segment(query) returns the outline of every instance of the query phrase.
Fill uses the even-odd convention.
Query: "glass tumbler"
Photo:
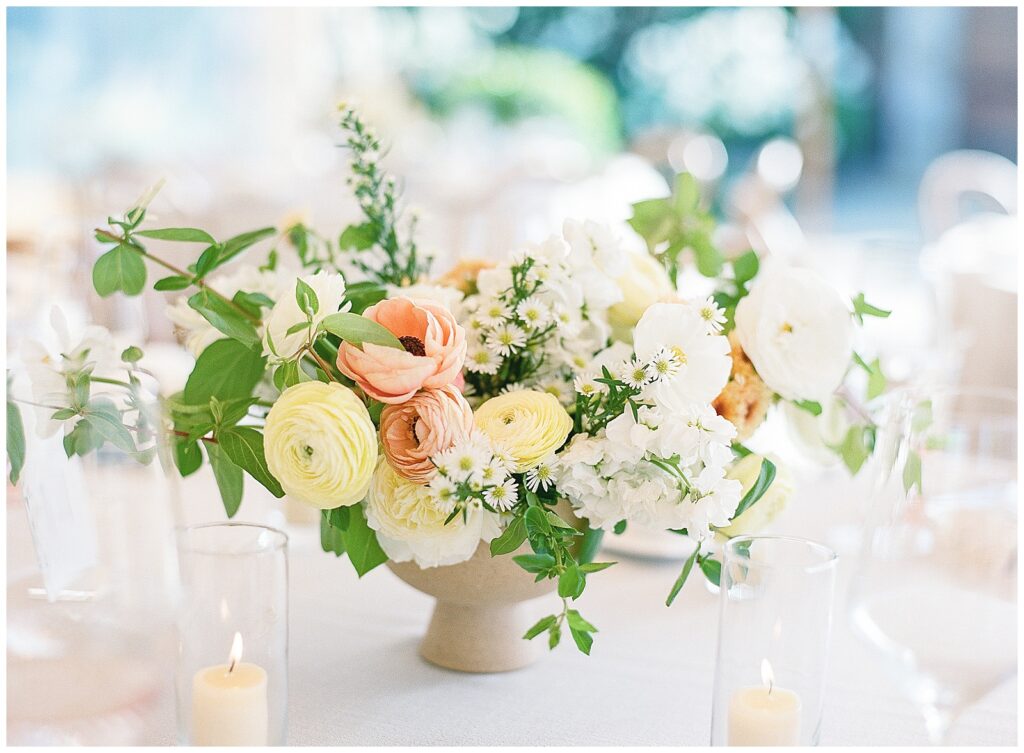
[[[721,608],[713,703],[711,741],[712,745],[751,746],[817,745],[820,733],[824,681],[833,610],[837,558],[834,552],[822,544],[799,538],[779,536],[744,536],[731,539],[724,548],[720,600]]]
[[[179,653],[176,677],[178,735],[181,745],[284,745],[286,740],[288,645],[287,605],[288,601],[287,537],[283,532],[256,524],[229,522],[192,526],[179,532],[179,558],[182,576],[183,599],[179,619]]]

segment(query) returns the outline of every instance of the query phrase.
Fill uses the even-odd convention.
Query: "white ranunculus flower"
[[[211,288],[229,299],[240,291],[264,295],[274,301],[294,291],[294,278],[277,271],[263,270],[251,265],[246,265],[226,274],[217,275],[208,281]],[[189,295],[183,295],[166,308],[166,314],[173,324],[182,331],[185,347],[197,358],[211,343],[227,337],[187,304]],[[290,282],[292,286],[291,292],[287,287]]]
[[[446,524],[447,514],[436,507],[429,487],[409,481],[399,476],[385,459],[381,458],[366,498],[366,516],[369,527],[375,530],[381,547],[392,561],[401,562],[413,560],[422,568],[456,564],[468,560],[475,552],[481,541],[489,541],[501,532],[499,515],[480,508],[469,508],[465,520],[459,515]]]
[[[710,403],[721,391],[727,382],[732,366],[729,341],[725,336],[708,333],[705,324],[693,306],[681,303],[655,303],[645,311],[634,332],[634,350],[640,361],[649,362],[660,349],[666,348],[673,352],[682,364],[678,374],[669,380],[651,385],[651,397],[659,404],[674,410]]]
[[[307,315],[300,309],[295,294],[295,285],[294,280],[288,290],[282,294],[265,320],[264,352],[272,360],[286,360],[292,357],[302,346],[309,336],[309,330],[304,330],[288,334],[289,329],[307,319]],[[345,281],[342,275],[323,271],[301,278],[316,294],[319,306],[316,314],[312,315],[312,329],[315,329],[324,318],[339,311],[345,295]]]
[[[854,326],[850,309],[835,289],[814,272],[805,269],[776,267],[765,271],[738,305],[735,316],[736,329],[741,345],[761,378],[776,393],[789,400],[825,401],[841,383],[852,357]]]

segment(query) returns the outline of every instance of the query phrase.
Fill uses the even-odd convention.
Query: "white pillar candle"
[[[254,663],[241,663],[242,643],[240,634],[236,634],[228,664],[212,666],[198,671],[193,678],[191,744],[199,746],[265,746],[268,742],[268,700],[266,671]]]
[[[798,695],[792,691],[774,686],[770,664],[765,660],[762,664],[762,676],[766,686],[741,688],[730,699],[728,718],[728,745],[733,746],[794,746],[800,744],[801,703]]]

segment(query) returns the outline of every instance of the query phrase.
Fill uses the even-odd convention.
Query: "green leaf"
[[[351,517],[350,507],[344,507],[335,508],[330,510],[324,511],[330,525],[335,528],[342,531],[347,531]]]
[[[566,614],[568,622],[571,628],[583,632],[589,632],[594,633],[599,632],[597,628],[584,619],[577,610],[569,609]]]
[[[613,530],[613,534],[619,535],[623,534],[627,529],[627,520],[621,520],[614,525]]]
[[[759,259],[757,253],[753,251],[748,252],[739,257],[732,262],[734,273],[735,282],[742,285],[755,278],[759,270]]]
[[[174,445],[174,462],[182,477],[190,475],[199,469],[202,463],[202,454],[199,445],[197,441],[190,441],[181,437],[181,441],[177,441]]]
[[[75,455],[84,456],[100,447],[105,439],[95,431],[88,422],[83,420],[78,422],[69,434],[65,435],[63,443],[66,454],[69,458]]]
[[[542,548],[547,537],[552,531],[551,525],[545,514],[545,510],[541,507],[531,505],[526,511],[524,518],[527,536],[535,552]]]
[[[195,264],[195,274],[196,278],[203,278],[216,268],[219,264],[221,249],[218,245],[212,245],[204,250]]]
[[[520,548],[526,539],[526,529],[524,521],[522,517],[515,517],[501,534],[490,542],[490,551],[492,556],[497,556],[510,553]]]
[[[342,251],[354,250],[359,251],[365,250],[370,248],[376,243],[379,234],[377,227],[374,223],[365,223],[358,225],[353,225],[349,226],[340,234],[338,243],[339,247]]]
[[[692,174],[683,172],[676,175],[673,196],[673,207],[677,213],[683,215],[691,213],[699,207],[700,201],[699,185]]]
[[[52,419],[58,421],[64,421],[72,418],[75,416],[80,414],[80,411],[73,408],[63,408],[55,411],[51,416]]]
[[[721,273],[724,263],[724,258],[721,253],[711,242],[710,237],[701,235],[691,238],[690,246],[693,250],[698,271],[705,277],[716,277]]]
[[[730,520],[734,520],[740,516],[761,498],[768,490],[775,479],[777,470],[775,464],[766,458],[763,458],[758,477],[754,484],[748,491],[740,501],[734,514]]]
[[[217,444],[208,443],[206,447],[209,460],[211,465],[227,516],[231,518],[236,514],[241,503],[243,490],[243,471],[229,459]]]
[[[264,452],[264,435],[254,428],[234,426],[218,433],[216,438],[224,452],[233,463],[247,472],[277,498],[284,497],[284,492],[280,484],[268,468]]]
[[[162,240],[185,242],[195,242],[211,244],[217,243],[209,234],[202,230],[194,228],[165,228],[163,229],[156,229],[137,231],[135,235]]]
[[[584,563],[580,565],[580,570],[584,573],[588,573],[598,572],[617,564],[617,562],[609,562],[595,563],[591,562],[589,563]]]
[[[707,580],[717,586],[720,586],[721,570],[721,564],[718,560],[708,557],[699,560],[699,565]]]
[[[556,615],[548,615],[540,620],[527,630],[523,637],[525,639],[529,640],[534,638],[544,632],[548,630],[557,623],[557,619]]]
[[[576,599],[583,591],[585,587],[585,577],[574,562],[566,568],[561,574],[558,579],[558,593],[560,597]]]
[[[389,559],[380,546],[375,533],[368,525],[365,516],[362,505],[351,506],[349,524],[348,528],[344,533],[344,541],[349,557],[360,578]]]
[[[217,266],[221,266],[245,250],[257,243],[273,235],[277,232],[275,227],[267,227],[242,233],[222,242]]]
[[[520,567],[528,572],[535,573],[547,573],[555,564],[555,560],[553,556],[545,553],[539,554],[534,553],[514,556],[513,559]]]
[[[863,324],[863,316],[870,316],[880,318],[887,318],[893,313],[889,310],[885,310],[866,302],[863,292],[859,292],[856,297],[852,299],[854,310],[854,315],[858,322]]]
[[[7,400],[7,427],[6,438],[7,454],[10,468],[9,477],[11,485],[17,483],[24,465],[26,454],[26,441],[23,421],[18,407],[14,402]]]
[[[391,347],[404,350],[404,347],[395,335],[381,325],[360,315],[346,312],[330,314],[321,321],[320,328],[335,335],[352,344],[359,345],[368,342],[378,345]]]
[[[909,451],[903,471],[903,483],[905,492],[909,494],[911,489],[916,486],[919,494],[922,490],[922,464],[920,456],[915,451]]]
[[[124,244],[119,245],[100,256],[93,268],[92,275],[94,288],[101,297],[106,297],[119,290],[131,296],[140,294],[145,284],[147,270],[139,252]]]
[[[588,632],[578,630],[570,626],[570,633],[578,649],[585,655],[589,655],[593,644],[593,636]]]
[[[154,285],[154,290],[161,291],[178,291],[189,287],[192,283],[192,278],[187,276],[172,275],[158,280]]]
[[[121,360],[128,363],[135,363],[141,360],[144,354],[142,350],[135,346],[130,346],[121,352]]]
[[[549,627],[549,639],[548,641],[549,649],[554,649],[559,644],[561,636],[561,631],[557,622]]]
[[[838,449],[840,455],[844,463],[852,474],[856,474],[870,454],[873,448],[874,432],[867,426],[855,425],[850,427]]]
[[[317,314],[320,306],[318,297],[313,288],[301,279],[296,280],[295,298],[298,306],[301,311],[309,316],[313,316]]]
[[[134,440],[129,430],[124,426],[121,415],[114,404],[105,398],[98,398],[89,402],[83,412],[83,420],[102,438],[125,452],[135,452],[136,448]]]
[[[793,405],[800,409],[810,413],[815,416],[821,415],[822,411],[822,407],[819,402],[807,400],[796,400],[791,401]]]
[[[700,552],[700,546],[698,545],[690,556],[686,560],[680,574],[677,578],[666,600],[666,606],[671,606],[677,596],[688,578],[694,564]]]
[[[277,368],[274,374],[274,383],[277,388],[282,391],[289,387],[304,381],[309,381],[300,368],[297,361],[287,361]]]
[[[238,311],[225,301],[206,290],[202,290],[188,299],[188,305],[203,316],[208,322],[221,332],[230,337],[251,348],[255,348],[259,343],[259,337],[253,324]]]
[[[259,353],[232,339],[222,339],[211,344],[200,354],[184,388],[183,400],[190,405],[207,405],[212,397],[225,401],[250,397],[263,375],[266,361]]]
[[[331,525],[329,518],[330,510],[323,510],[320,522],[321,544],[323,551],[328,552],[333,552],[336,556],[340,556],[345,553],[345,543],[343,531]]]

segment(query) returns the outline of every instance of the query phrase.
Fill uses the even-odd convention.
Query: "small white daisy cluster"
[[[440,511],[452,517],[467,509],[481,506],[494,512],[508,512],[517,504],[519,497],[518,484],[511,474],[514,462],[508,452],[481,432],[475,430],[465,439],[431,459],[439,471],[428,484],[432,500]]]
[[[551,392],[565,404],[573,403],[572,374],[585,367],[609,339],[606,310],[621,299],[622,293],[615,280],[626,271],[626,255],[619,242],[608,228],[591,222],[582,223],[570,220],[565,223],[562,237],[556,236],[512,255],[509,263],[480,273],[477,282],[479,293],[463,301],[461,321],[467,332],[469,348],[466,360],[467,380],[477,395],[495,394],[510,383]]]
[[[733,457],[730,445],[737,432],[734,426],[716,413],[710,403],[727,382],[731,367],[728,340],[719,333],[720,309],[710,300],[700,303],[654,304],[644,315],[634,332],[634,349],[618,343],[594,358],[594,370],[576,378],[577,406],[584,430],[560,453],[554,469],[556,486],[594,526],[610,528],[622,520],[659,529],[685,529],[697,539],[709,534],[712,526],[726,526],[740,501],[741,483],[724,477]]]

